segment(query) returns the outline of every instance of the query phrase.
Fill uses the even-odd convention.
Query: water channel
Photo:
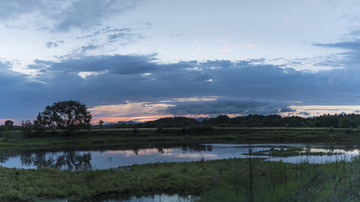
[[[320,163],[345,160],[349,161],[354,157],[358,156],[360,151],[360,145],[348,144],[316,144],[306,143],[296,144],[292,143],[290,144],[209,144],[189,145],[169,146],[142,148],[122,149],[92,150],[90,151],[76,150],[50,151],[46,150],[30,151],[8,152],[4,150],[0,152],[0,166],[11,168],[38,169],[47,167],[65,170],[102,169],[107,169],[138,164],[142,164],[164,162],[184,162],[204,160],[210,160],[236,158],[248,158],[250,150],[252,158],[263,158],[268,161],[280,161],[292,163],[308,162],[313,163]]]

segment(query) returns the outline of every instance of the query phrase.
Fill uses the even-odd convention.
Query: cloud
[[[300,115],[309,116],[311,114],[308,112],[299,112]]]
[[[55,48],[59,46],[61,44],[66,43],[62,40],[54,40],[56,41],[52,41],[46,42],[46,47],[49,48]]]
[[[102,71],[107,70],[111,73],[122,74],[137,74],[153,72],[157,68],[160,66],[152,62],[155,58],[151,56],[122,55],[115,55],[111,56],[82,56],[79,58],[76,57],[74,58],[65,59],[59,62],[43,61],[39,60],[35,61],[35,64],[30,66],[30,68],[37,69],[41,69],[44,73],[44,78],[54,74],[62,73],[67,74],[71,73],[71,74],[80,72],[89,71]],[[88,49],[92,49],[97,46],[90,45],[82,48],[85,50]]]
[[[19,0],[14,0],[10,1],[1,1],[0,16],[9,25],[16,23],[18,23],[26,25],[29,21],[33,24],[37,24],[38,28],[55,31],[68,31],[75,28],[87,30],[102,23],[106,19],[118,15],[135,8],[139,1],[137,0],[124,0],[120,1],[114,0],[101,1],[95,0],[80,0],[58,1]]]
[[[290,107],[284,107],[282,108],[281,108],[279,112],[282,113],[290,112],[294,112],[297,110],[295,110]]]
[[[120,43],[120,45],[125,46],[136,41],[140,39],[143,39],[144,37],[143,35],[138,33],[124,32],[116,32],[118,33],[109,34],[107,37],[107,43],[121,42]]]
[[[0,100],[0,111],[9,110],[8,106],[16,107],[19,111],[27,110],[33,117],[47,105],[59,100],[73,99],[82,101],[90,107],[123,104],[127,101],[134,103],[162,103],[176,105],[169,108],[167,112],[177,114],[191,113],[198,114],[229,113],[256,113],[267,114],[292,111],[287,103],[291,101],[301,101],[303,105],[314,104],[355,104],[360,102],[360,98],[355,89],[360,89],[360,83],[357,74],[342,75],[345,71],[344,69],[324,71],[314,73],[304,72],[262,63],[261,60],[248,60],[230,61],[226,60],[196,61],[182,61],[175,63],[157,63],[156,55],[116,55],[84,56],[79,55],[60,59],[56,61],[37,60],[30,68],[40,73],[32,77],[11,71],[11,63],[2,63],[4,74],[0,74],[0,96],[9,98]],[[18,115],[17,119],[28,119]],[[208,100],[201,100],[205,98],[216,98]],[[175,100],[182,97],[182,102]],[[166,100],[173,101],[168,103],[162,101]]]
[[[18,17],[20,15],[24,15],[24,14],[33,12],[36,10],[37,6],[42,5],[42,3],[38,1],[34,0],[15,0],[11,1],[1,1],[0,14],[1,18],[7,20]]]
[[[35,98],[31,91],[38,88],[40,85],[39,83],[32,80],[23,74],[12,71],[11,68],[12,64],[9,62],[0,62],[0,95],[2,99],[0,99],[0,119],[15,119],[21,117],[21,115],[31,112],[31,106],[33,101],[37,99],[42,99],[39,97]]]
[[[289,109],[287,104],[279,102],[272,101],[258,100],[252,99],[230,98],[221,98],[214,101],[187,102],[177,103],[176,106],[172,106],[168,107],[167,112],[171,114],[180,115],[189,115],[187,114],[197,115],[208,114],[206,115],[219,114],[237,114],[241,115],[256,114],[262,114],[266,115],[271,114],[277,114],[283,111],[281,109]]]
[[[360,32],[354,31],[345,35],[345,38],[350,38],[350,40],[346,40],[338,42],[332,43],[317,43],[313,45],[326,48],[336,49],[343,50],[333,55],[333,58],[337,58],[336,60],[330,61],[330,64],[344,67],[345,68],[335,70],[328,73],[328,84],[338,89],[342,88],[344,92],[342,96],[347,96],[345,94],[350,93],[351,91],[355,93],[355,89],[359,88],[360,78],[360,70],[359,66],[360,62],[360,41],[359,37]],[[357,96],[354,98],[349,98],[357,101],[352,104],[357,104],[359,101],[359,97]]]
[[[288,68],[284,69],[272,65],[254,64],[250,61],[207,61],[203,62],[193,61],[185,61],[168,64],[157,64],[155,56],[127,55],[114,55],[112,56],[88,56],[77,58],[65,59],[59,62],[39,61],[31,67],[44,72],[36,78],[48,84],[46,87],[56,87],[56,91],[73,93],[82,97],[91,97],[95,100],[127,100],[140,99],[162,100],[183,97],[216,96],[290,101],[297,100],[306,103],[322,102],[323,103],[356,102],[358,98],[353,93],[353,88],[360,85],[355,79],[341,78],[335,81],[331,80],[340,73],[336,71],[328,71],[316,73],[303,72]],[[102,72],[100,75],[87,78],[85,82],[79,75],[79,72]],[[102,98],[91,94],[90,90],[101,93]],[[85,95],[78,92],[88,92]],[[354,86],[348,90],[349,85]],[[71,89],[66,89],[67,85]]]
[[[351,41],[347,41],[332,43],[315,43],[312,45],[322,47],[338,48],[347,50],[356,51],[360,51],[360,40],[355,40]]]
[[[79,36],[75,38],[78,43],[86,44],[72,51],[73,52],[67,56],[84,55],[91,51],[97,50],[101,49],[102,50],[106,49],[107,53],[110,50],[116,52],[120,45],[123,47],[142,39],[146,38],[142,34],[137,31],[144,28],[137,25],[133,27],[121,28],[116,28],[108,26],[89,33],[84,34]]]
[[[102,46],[91,44],[86,45],[88,46],[83,46],[80,48],[80,52],[83,53],[85,53],[89,51],[98,49],[98,48]]]
[[[102,34],[115,33],[113,32],[127,33],[131,31],[131,29],[129,28],[112,28],[108,26],[104,28],[102,28],[102,29],[83,36],[77,37],[77,39],[84,39],[96,37]]]

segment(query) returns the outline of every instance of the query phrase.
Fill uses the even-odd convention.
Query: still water
[[[250,150],[252,158],[263,158],[269,161],[280,161],[294,163],[298,163],[306,161],[312,163],[320,163],[344,160],[350,161],[352,157],[358,156],[360,151],[360,145],[349,144],[347,145],[319,144],[201,144],[198,145],[164,146],[160,147],[138,148],[95,151],[83,151],[75,150],[53,151],[44,150],[36,151],[28,151],[14,152],[10,153],[5,151],[0,152],[0,166],[11,168],[35,169],[48,167],[49,168],[56,168],[65,170],[100,169],[106,169],[137,164],[142,164],[164,162],[184,162],[204,160],[210,160],[236,158],[248,158]],[[284,155],[287,151],[297,151],[297,152]]]

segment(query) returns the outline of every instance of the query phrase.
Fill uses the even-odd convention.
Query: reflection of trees
[[[155,145],[152,147],[149,148],[157,149],[159,153],[164,154],[166,150],[181,147],[183,153],[188,152],[196,152],[209,151],[211,152],[213,148],[212,145],[188,145],[185,144],[181,145],[170,145],[172,146],[166,145]],[[133,145],[130,147],[133,153],[134,152],[137,156],[141,149],[148,149],[148,147],[141,147],[134,145]]]
[[[22,165],[30,166],[32,165],[38,168],[50,168],[67,169],[72,170],[91,169],[91,162],[90,164],[91,157],[90,153],[81,154],[75,151],[53,152],[52,153],[44,151],[41,151],[34,153],[30,151],[20,153],[20,157]]]
[[[137,156],[140,149],[140,147],[138,146],[133,145],[132,148],[132,150]]]
[[[157,148],[159,153],[164,154],[164,148],[160,147],[158,148]]]
[[[11,153],[7,152],[4,150],[3,149],[0,153],[0,163],[5,163],[8,159],[12,157],[16,157],[18,155],[15,153]]]
[[[213,148],[212,145],[182,145],[182,148],[181,146],[183,153],[190,151],[188,152],[194,152],[209,151],[211,152]]]

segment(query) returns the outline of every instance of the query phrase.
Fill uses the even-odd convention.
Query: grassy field
[[[29,170],[0,168],[0,200],[18,200],[67,199],[75,201],[128,198],[132,196],[151,196],[157,194],[172,194],[200,196],[200,201],[333,201],[355,201],[360,200],[360,160],[354,160],[346,163],[342,161],[320,165],[304,163],[298,164],[288,164],[280,162],[268,162],[257,159],[231,159],[229,160],[203,161],[187,163],[171,163],[151,164],[127,167],[117,169],[89,171],[61,171],[52,169]]]
[[[93,129],[89,131],[81,131],[74,136],[68,137],[62,137],[58,131],[45,138],[24,138],[21,131],[4,131],[0,132],[0,148],[13,149],[60,149],[69,148],[86,149],[117,148],[127,146],[147,147],[162,144],[176,144],[199,143],[257,143],[274,142],[278,143],[285,142],[319,142],[360,141],[360,133],[356,130],[347,129],[307,128],[233,128],[192,128],[188,129],[174,128],[163,128],[160,130],[152,128],[141,129]]]

